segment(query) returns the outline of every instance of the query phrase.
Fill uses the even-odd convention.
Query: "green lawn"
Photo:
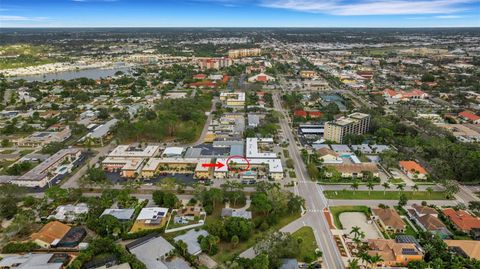
[[[370,215],[370,208],[366,206],[331,206],[329,209],[333,217],[335,226],[339,229],[343,229],[343,225],[339,219],[339,215],[342,213],[347,212],[360,212],[364,213],[367,217],[367,219]]]
[[[396,191],[387,191],[385,195],[383,191],[370,191],[370,195],[368,191],[358,191],[346,190],[334,191],[328,190],[330,191],[324,191],[326,198],[331,199],[347,199],[372,200],[398,200],[401,193],[405,194],[409,200],[446,200],[446,196],[444,192],[435,192],[429,193],[425,191],[415,191],[417,192],[409,191],[402,191],[404,192]]]
[[[233,259],[233,258],[249,248],[254,246],[259,238],[263,235],[263,231],[254,230],[252,236],[246,241],[241,242],[234,248],[232,244],[225,242],[221,242],[219,245],[219,252],[211,258],[215,260],[220,263],[225,263],[225,262]],[[300,212],[292,215],[286,216],[279,219],[278,223],[271,227],[271,229],[278,230],[284,226],[297,219],[300,217]],[[215,211],[213,214],[207,217],[206,223],[217,217],[221,217]]]
[[[316,243],[313,231],[311,227],[305,227],[301,228],[297,231],[292,234],[293,237],[297,239],[301,239],[300,250],[299,248],[298,253],[296,257],[299,261],[306,262],[311,262],[315,260],[316,258],[316,250],[318,247]]]

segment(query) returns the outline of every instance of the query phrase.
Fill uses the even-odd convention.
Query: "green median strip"
[[[388,191],[384,193],[383,191],[362,191],[342,190],[334,191],[336,190],[328,190],[324,192],[326,198],[331,199],[335,199],[342,200],[340,199],[353,200],[357,199],[360,200],[398,200],[402,193],[406,195],[407,199],[412,200],[447,200],[445,192],[437,192],[415,191],[417,192],[409,191],[402,191],[404,192],[396,191]]]

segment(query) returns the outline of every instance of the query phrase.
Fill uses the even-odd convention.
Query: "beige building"
[[[358,135],[365,134],[368,130],[370,126],[370,115],[356,112],[345,117],[342,117],[336,120],[329,122],[325,123],[325,128],[324,137],[326,140],[333,141],[339,143],[343,143],[344,136],[348,134],[353,134]]]
[[[229,50],[228,53],[228,57],[233,59],[236,58],[246,57],[253,56],[260,56],[262,52],[260,48],[252,48],[248,49],[237,49]]]
[[[141,173],[142,177],[146,178],[150,178],[160,173],[167,173],[176,172],[189,173],[193,172],[195,177],[199,179],[205,179],[210,178],[212,169],[207,167],[203,167],[202,164],[207,163],[211,163],[211,159],[207,158],[150,158],[143,168]]]

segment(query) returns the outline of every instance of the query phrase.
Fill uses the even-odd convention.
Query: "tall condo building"
[[[330,122],[325,123],[324,139],[332,141],[339,143],[343,143],[344,135],[350,134],[354,134],[358,135],[365,134],[368,130],[370,126],[370,115],[362,113],[357,112]]]

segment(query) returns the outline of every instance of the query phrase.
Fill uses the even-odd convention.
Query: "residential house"
[[[191,229],[193,230],[190,230],[186,233],[182,235],[176,236],[174,239],[175,242],[183,241],[187,246],[187,252],[191,255],[195,255],[193,256],[199,255],[202,251],[201,247],[198,241],[198,237],[202,236],[206,237],[209,233],[207,231],[203,230],[198,230]]]
[[[65,221],[72,222],[76,220],[76,219],[79,215],[88,213],[89,209],[88,205],[84,203],[80,203],[76,205],[67,204],[69,205],[61,205],[57,207],[53,215],[48,216],[49,219],[55,219],[61,221]]]
[[[368,239],[368,248],[369,246],[368,254],[372,256],[379,255],[383,260],[378,264],[376,266],[392,267],[397,266],[407,266],[409,262],[415,261],[419,261],[423,259],[423,254],[415,243],[399,243],[392,239]]]
[[[237,217],[246,219],[250,219],[252,218],[252,214],[251,211],[244,210],[242,209],[224,208],[223,208],[221,212],[221,216],[224,217]]]
[[[31,234],[31,240],[43,248],[49,248],[52,246],[56,246],[61,240],[69,231],[71,227],[62,223],[58,221],[52,221],[44,225],[38,232]]]
[[[458,114],[460,117],[466,121],[470,122],[474,124],[480,124],[480,116],[479,116],[474,113],[470,111],[463,111]]]
[[[341,177],[346,178],[362,178],[370,174],[374,177],[379,177],[379,170],[378,166],[374,163],[343,163],[333,164],[331,163],[326,165],[327,167],[331,168],[340,173]],[[326,177],[333,177],[333,172],[326,172]]]
[[[60,269],[64,268],[63,264],[68,262],[70,258],[67,254],[55,253],[47,253],[43,254],[31,253],[20,255],[5,255],[1,261],[0,259],[0,268],[5,269],[15,268],[16,269]]]
[[[136,255],[137,259],[141,261],[145,265],[147,269],[169,269],[166,264],[166,260],[175,249],[175,247],[162,237],[155,234],[152,234],[136,240],[126,245],[126,249],[132,254]]]
[[[480,260],[480,241],[468,240],[444,240],[444,241],[447,245],[449,249],[450,250],[463,257],[468,258],[479,260]]]
[[[438,235],[442,238],[448,238],[452,235],[446,226],[438,217],[438,212],[433,208],[427,206],[423,206],[418,204],[414,204],[409,208],[406,209],[410,218],[417,223],[417,225],[421,227],[422,230],[431,232]]]
[[[463,232],[468,233],[473,229],[477,229],[480,228],[480,218],[471,215],[471,214],[464,210],[459,210],[455,211],[455,210],[451,208],[447,208],[443,210],[443,214],[455,225],[457,229]]]
[[[401,161],[400,160],[399,165],[402,171],[411,179],[426,179],[427,175],[427,172],[421,165],[414,161]]]
[[[390,232],[398,233],[402,233],[406,230],[406,225],[399,214],[398,214],[396,210],[392,208],[375,208],[373,209],[372,210],[372,218],[378,221],[378,222],[383,229]]]
[[[111,215],[121,221],[127,221],[132,220],[132,219],[134,215],[135,209],[131,208],[127,208],[129,209],[105,209],[101,216],[107,215]]]

